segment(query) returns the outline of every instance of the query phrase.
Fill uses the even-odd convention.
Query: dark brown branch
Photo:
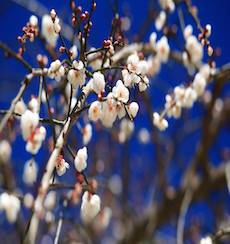
[[[0,48],[4,50],[6,54],[13,57],[17,60],[22,64],[23,64],[26,69],[31,73],[32,71],[32,66],[25,60],[15,52],[9,47],[1,41],[0,42]]]

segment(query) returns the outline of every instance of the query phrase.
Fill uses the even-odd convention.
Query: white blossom
[[[138,134],[138,138],[140,143],[145,144],[146,144],[150,142],[150,135],[149,131],[145,128],[141,128]]]
[[[151,45],[151,47],[155,49],[157,36],[156,32],[153,32],[150,34],[149,41]]]
[[[58,17],[56,17],[54,23],[53,22],[54,30],[57,34],[60,33],[61,29],[60,21]]]
[[[44,201],[44,206],[46,210],[51,210],[55,207],[56,201],[56,192],[54,191],[50,191],[46,196],[46,197]]]
[[[123,103],[127,103],[129,99],[129,92],[128,88],[126,88],[121,80],[118,80],[116,84],[117,85],[113,87],[112,92],[114,97],[119,101]]]
[[[25,207],[30,209],[31,208],[32,208],[34,202],[34,198],[32,194],[31,193],[27,193],[24,195],[23,202],[23,203]]]
[[[54,26],[54,24],[50,16],[48,15],[44,15],[42,18],[42,24],[41,31],[42,35],[51,46],[55,47],[57,43],[58,35],[55,31]]]
[[[56,171],[59,176],[61,176],[66,173],[66,169],[70,168],[69,167],[69,165],[65,160],[62,155],[59,155],[56,162]]]
[[[87,157],[88,159],[87,149],[88,148],[84,147],[80,149],[79,149],[76,156],[74,161],[75,165],[76,168],[78,172],[82,172],[87,166]]]
[[[131,102],[127,107],[129,114],[133,117],[131,118],[135,118],[139,109],[139,107],[138,103],[134,102]]]
[[[205,26],[206,34],[205,32],[206,37],[210,37],[212,28],[210,24],[208,24]]]
[[[90,120],[95,121],[96,121],[100,118],[101,114],[101,102],[97,101],[94,101],[90,106],[89,110],[88,111],[88,115]]]
[[[33,185],[36,181],[37,177],[38,169],[36,162],[32,159],[30,160],[29,160],[25,163],[23,175],[23,181],[28,185]]]
[[[161,62],[159,58],[160,57],[154,56],[155,57],[150,56],[147,61],[148,63],[148,70],[147,74],[153,76],[157,74],[160,70],[161,66]]]
[[[29,100],[28,108],[34,113],[38,113],[39,109],[39,103],[37,98],[36,97],[32,97],[30,101]]]
[[[143,60],[139,61],[137,68],[137,69],[136,73],[142,76],[146,75],[148,71],[148,62],[146,60]]]
[[[211,238],[212,237],[206,236],[208,237],[203,238],[200,240],[200,244],[212,244],[213,242]]]
[[[115,99],[107,98],[107,101],[106,101],[102,103],[101,116],[100,118],[103,125],[108,128],[112,127],[113,124],[116,119],[117,115],[116,104],[114,100]]]
[[[29,139],[28,138],[38,125],[39,121],[39,117],[37,113],[34,113],[29,110],[27,110],[22,114],[21,118],[21,122],[20,124],[22,132],[22,135],[24,139],[25,140]]]
[[[137,53],[135,51],[135,53],[130,55],[127,59],[127,67],[130,72],[134,72],[135,73],[138,67],[139,61],[140,61]]]
[[[196,91],[193,88],[189,87],[185,89],[184,98],[183,96],[182,102],[182,106],[186,108],[191,108],[196,100],[197,99],[197,95]]]
[[[134,123],[128,119],[123,119],[120,124],[120,130],[118,136],[119,142],[122,143],[123,143],[129,139],[132,134],[134,130]]]
[[[122,75],[125,86],[130,87],[134,84],[139,83],[141,79],[140,78],[137,74],[130,72],[126,69],[123,69],[122,71]]]
[[[159,0],[160,6],[161,4],[162,9],[169,10],[171,12],[173,12],[175,9],[175,4],[173,0]]]
[[[147,76],[145,76],[139,83],[138,85],[140,93],[141,92],[142,92],[146,90],[148,88],[149,84],[149,80]]]
[[[203,48],[201,44],[194,35],[191,35],[187,38],[186,43],[186,49],[189,54],[190,60],[193,64],[197,64],[198,63],[202,60],[203,56]]]
[[[206,81],[208,81],[208,80],[210,76],[212,71],[209,65],[207,64],[203,64],[200,68],[199,73],[203,76]]]
[[[83,135],[83,144],[86,145],[89,143],[92,137],[92,127],[90,123],[89,123],[82,129]]]
[[[5,192],[0,195],[0,209],[4,210],[6,214],[7,219],[9,223],[13,223],[17,220],[17,216],[20,209],[20,200],[15,196],[11,194]]]
[[[71,55],[72,53],[71,58],[74,59],[77,57],[78,53],[77,45],[73,45],[70,49]]]
[[[94,223],[95,224],[95,228],[97,228],[101,230],[104,230],[109,226],[110,220],[112,216],[112,211],[110,207],[105,207],[105,209],[104,207],[98,216],[97,214],[97,216]]]
[[[162,36],[164,37],[161,37],[161,39],[157,41],[156,46],[157,57],[161,60],[162,63],[166,63],[167,62],[169,57],[170,49],[168,42],[168,40],[166,36]]]
[[[166,119],[162,118],[161,117],[158,113],[154,112],[156,113],[153,113],[153,122],[154,124],[158,129],[162,131],[166,129],[168,127],[168,123]]]
[[[30,26],[31,25],[35,27],[38,25],[38,19],[35,15],[31,15],[29,19]]]
[[[173,96],[167,95],[166,94],[166,99],[165,108],[167,111],[167,116],[170,117],[179,118],[181,115],[181,107],[182,109],[180,101],[174,101],[172,97]]]
[[[206,81],[204,77],[199,73],[197,73],[194,79],[192,84],[193,88],[196,92],[198,96],[200,96],[204,93],[206,85]]]
[[[46,135],[46,131],[45,127],[41,126],[32,131],[30,136],[29,137],[27,141],[26,148],[27,151],[34,155],[35,154],[38,152],[42,144],[42,143],[45,139]]]
[[[64,76],[65,72],[65,69],[63,65],[62,65],[60,60],[56,60],[52,62],[49,69],[48,70],[49,77],[52,79],[55,79],[56,81],[60,81],[60,79]]]
[[[0,140],[0,163],[7,163],[10,159],[12,151],[10,143],[6,140],[2,140],[1,142]]]
[[[98,94],[102,93],[103,91],[104,93],[105,87],[105,80],[104,75],[100,72],[96,72],[93,74],[93,78],[91,83],[93,91]]]
[[[185,28],[183,33],[185,40],[189,39],[187,38],[191,36],[193,32],[193,28],[192,25],[187,25]]]
[[[21,115],[25,112],[26,108],[26,106],[23,100],[22,99],[18,101],[15,106],[14,112]]]
[[[83,195],[82,199],[81,210],[81,216],[82,220],[85,224],[89,224],[90,222],[94,220],[95,216],[96,217],[100,210],[101,206],[101,202],[100,197],[96,194],[91,194],[90,192],[86,191]]]
[[[155,26],[158,31],[160,31],[163,27],[165,23],[166,19],[166,15],[165,11],[161,11],[157,18],[156,18],[155,22]]]
[[[78,88],[76,87],[84,85],[85,81],[86,78],[84,65],[82,61],[75,61],[77,60],[73,61],[73,65],[74,69],[70,69],[67,76],[68,81],[71,83],[74,88]]]

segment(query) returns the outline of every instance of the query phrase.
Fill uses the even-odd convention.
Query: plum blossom
[[[97,121],[101,116],[101,102],[97,101],[94,101],[90,106],[88,113],[89,119],[93,121]]]
[[[142,92],[146,90],[148,88],[149,84],[149,80],[147,76],[146,76],[142,79],[141,80],[138,85],[139,91]]]
[[[161,11],[157,18],[156,18],[155,22],[155,26],[158,31],[162,29],[165,23],[166,19],[166,15],[165,11]]]
[[[23,181],[28,185],[33,185],[36,181],[37,177],[38,169],[36,162],[32,159],[30,160],[29,160],[25,163],[23,175]]]
[[[58,35],[55,30],[54,24],[50,15],[44,15],[42,18],[42,25],[41,29],[42,35],[51,46],[55,47],[57,43]],[[57,26],[59,23],[56,24],[56,29],[60,28]],[[59,22],[58,18],[56,17],[57,20],[55,21]]]
[[[196,100],[197,98],[197,94],[193,88],[191,87],[189,87],[185,89],[184,95],[182,101],[181,99],[182,105],[183,107],[187,108],[191,108]]]
[[[24,140],[27,140],[28,138],[38,125],[39,121],[39,117],[37,113],[33,113],[32,111],[28,110],[27,110],[22,114],[21,119],[21,121],[20,126],[22,131],[22,135]]]
[[[121,123],[120,124],[120,130],[118,136],[119,142],[122,143],[123,143],[129,139],[132,134],[134,130],[134,123],[128,119],[122,119]]]
[[[187,25],[185,28],[183,34],[186,41],[188,38],[189,37],[193,34],[193,29],[192,25]]]
[[[168,127],[168,123],[166,119],[162,118],[158,113],[154,112],[153,115],[153,122],[156,127],[160,130],[162,131],[166,129]]]
[[[29,19],[30,26],[31,25],[36,27],[38,24],[38,19],[35,15],[31,15]]]
[[[139,63],[140,60],[137,53],[136,52],[132,54],[127,58],[127,67],[130,72],[132,72],[136,73]]]
[[[37,154],[42,144],[42,143],[45,139],[46,135],[46,131],[45,127],[41,126],[39,127],[38,127],[34,130],[31,133],[28,139],[27,138],[26,150],[32,154]]]
[[[100,119],[103,125],[108,128],[112,127],[113,124],[117,117],[116,103],[113,98],[110,98],[106,100],[108,101],[102,102],[101,116]]]
[[[93,78],[91,82],[92,87],[93,91],[99,95],[99,94],[104,92],[105,88],[105,80],[104,75],[100,72],[96,72],[93,74]]]
[[[23,202],[24,206],[29,209],[32,208],[34,202],[34,198],[32,194],[31,193],[27,193],[24,195]]]
[[[101,202],[100,198],[97,194],[93,194],[87,191],[83,194],[82,198],[81,211],[81,217],[82,221],[86,224],[90,224],[90,222],[94,220],[94,219],[97,215],[99,212],[101,208]]]
[[[20,200],[15,196],[11,194],[5,192],[0,195],[0,210],[4,210],[6,214],[7,219],[9,223],[13,223],[17,220],[17,216],[20,209]]]
[[[71,59],[75,59],[77,57],[78,53],[77,45],[73,45],[70,49],[69,52],[70,50],[71,55]]]
[[[90,123],[89,123],[82,129],[83,139],[83,144],[86,145],[89,143],[92,137],[92,127]]]
[[[129,92],[128,88],[126,88],[121,80],[118,80],[116,84],[117,85],[113,87],[112,92],[114,97],[119,101],[123,103],[127,103],[129,99]]]
[[[76,168],[78,172],[82,172],[87,166],[87,157],[88,159],[87,149],[88,148],[84,147],[80,149],[79,149],[76,156],[74,161],[75,165]]]
[[[199,96],[203,94],[205,90],[206,86],[206,81],[204,77],[199,73],[198,72],[195,76],[195,77],[192,84],[193,88],[197,94]]]
[[[175,4],[173,0],[159,0],[160,6],[161,4],[162,9],[169,10],[171,12],[173,12],[175,9]]]
[[[16,114],[20,114],[21,115],[25,112],[26,108],[26,106],[23,100],[21,99],[16,103],[14,111]]]
[[[49,69],[48,70],[49,77],[52,79],[55,79],[56,81],[60,81],[62,77],[63,77],[65,73],[65,69],[63,65],[62,65],[60,60],[56,60],[52,62]]]
[[[73,65],[74,69],[70,69],[68,72],[67,78],[70,83],[71,83],[74,88],[78,88],[76,87],[81,86],[85,83],[85,80],[86,78],[84,65],[82,61],[78,61],[74,60],[73,63]]]
[[[134,102],[131,102],[127,107],[127,109],[129,113],[132,117],[133,118],[135,118],[139,109],[139,107],[138,103]]]
[[[56,162],[56,171],[59,177],[60,176],[61,176],[66,173],[66,168],[67,170],[70,166],[69,165],[65,160],[62,155],[59,155]]]
[[[158,40],[156,44],[156,48],[157,56],[162,63],[166,63],[167,62],[169,57],[170,49],[168,42],[168,40],[166,36],[162,36],[160,40]]]
[[[206,236],[208,237],[205,237],[200,240],[200,244],[212,244],[213,242],[211,238],[212,237]]]
[[[134,84],[138,84],[139,83],[141,79],[140,78],[137,74],[130,72],[126,69],[123,69],[122,71],[122,75],[125,86],[130,87]]]
[[[50,191],[47,195],[44,201],[44,206],[46,210],[51,210],[55,207],[56,201],[56,192],[54,191]]]
[[[7,163],[10,159],[12,151],[12,149],[10,144],[7,140],[3,140],[1,141],[0,142],[0,163]]]
[[[94,222],[95,226],[95,228],[99,229],[100,230],[104,230],[109,226],[112,215],[112,209],[110,207],[106,207],[101,210],[101,211],[97,216]]]
[[[170,117],[179,118],[181,115],[181,103],[178,101],[174,101],[173,97],[172,96],[168,94],[165,99],[166,100],[165,107],[165,108],[167,112],[167,115],[170,119]]]
[[[39,103],[37,98],[33,96],[29,102],[28,107],[33,113],[38,113],[39,109]]]
[[[199,64],[201,61],[203,57],[203,48],[201,44],[198,40],[194,35],[190,35],[186,40],[186,44],[185,46],[187,51],[189,55],[189,61],[193,64]]]

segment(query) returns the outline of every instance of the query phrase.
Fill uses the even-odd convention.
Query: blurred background
[[[135,96],[140,106],[140,110],[134,123],[135,129],[129,140],[123,144],[118,143],[117,136],[120,123],[116,123],[112,130],[108,130],[99,125],[93,125],[93,137],[88,146],[89,157],[88,162],[87,175],[96,178],[99,184],[98,193],[102,199],[102,205],[112,209],[112,217],[107,229],[94,231],[88,230],[94,243],[116,243],[122,238],[127,228],[155,204],[160,207],[165,196],[172,197],[180,191],[182,176],[191,163],[199,148],[204,127],[203,120],[206,113],[205,101],[198,101],[191,110],[183,111],[183,116],[178,120],[170,120],[169,130],[161,134],[153,128],[152,122],[149,110],[161,111],[164,105],[165,95],[176,85],[190,80],[186,70],[172,60],[163,66],[160,73],[152,79],[146,96]],[[111,26],[111,22],[117,7],[119,14],[125,23],[127,28],[125,35],[130,42],[140,41],[144,42],[148,41],[150,35],[155,29],[153,16],[155,11],[159,11],[159,5],[157,1],[151,0],[116,0],[97,0],[97,8],[93,17],[93,26],[89,41],[91,47],[101,47],[103,40],[108,37]],[[230,199],[226,182],[207,194],[200,192],[196,200],[191,203],[185,218],[185,243],[197,243],[200,238],[210,233],[214,233],[223,225],[230,224]],[[17,37],[32,14],[37,15],[40,22],[42,16],[54,8],[62,20],[66,25],[70,25],[71,15],[68,1],[64,0],[37,1],[31,0],[0,0],[0,40],[16,51],[19,47]],[[201,24],[212,24],[211,42],[213,47],[218,48],[221,55],[215,59],[218,68],[229,62],[230,52],[229,44],[230,40],[229,28],[230,18],[229,12],[230,4],[229,0],[210,1],[206,0],[201,1],[196,0],[192,3],[198,7]],[[8,109],[20,86],[20,82],[27,72],[16,60],[9,58],[5,58],[0,50],[0,109]],[[19,127],[16,126],[15,140],[12,145],[13,149],[11,162],[18,190],[24,194],[28,192],[35,194],[43,171],[38,172],[37,184],[32,187],[26,186],[22,179],[24,163],[32,157],[25,150],[25,144],[19,132]],[[207,152],[208,161],[214,168],[227,163],[230,159],[230,117],[219,131],[217,136]],[[57,204],[53,212],[56,219],[64,212],[64,216],[68,220],[61,233],[60,243],[68,243],[68,238],[75,235],[74,229],[81,223],[79,216],[79,206],[70,207],[63,210],[61,203],[66,192],[61,190],[57,195]],[[178,206],[175,212],[161,219],[152,233],[154,238],[152,243],[175,243],[178,212]],[[3,243],[11,243],[14,238],[18,239],[14,225],[9,225],[2,212],[0,215],[0,237]],[[177,25],[178,35],[170,40],[170,45],[174,50],[183,51],[184,44],[177,11],[169,18],[169,23]],[[33,67],[37,67],[36,57],[38,53],[47,54],[39,41],[27,45],[25,58]],[[55,226],[46,223],[40,230],[39,243],[51,243],[55,232]],[[39,169],[44,167],[49,156],[48,145],[44,145],[36,157]],[[72,147],[76,150],[82,146],[81,135],[77,127],[73,129],[70,140]],[[32,94],[37,94],[39,80],[34,79],[24,96],[24,101],[28,102]],[[57,180],[73,185],[76,180],[75,172],[68,170],[67,174]],[[180,8],[183,12],[185,24],[192,24],[196,33],[198,33],[191,17],[182,4]],[[230,93],[230,87],[227,82],[220,96],[222,100],[228,98]],[[90,6],[90,1],[75,1],[87,10]],[[22,214],[24,219],[29,219],[30,211],[24,209]],[[79,122],[83,127],[87,120],[84,115]],[[71,164],[71,158],[66,153],[66,161]],[[51,102],[53,107],[57,102],[54,98]],[[198,175],[203,175],[202,170],[198,170]],[[212,91],[212,83],[207,90]],[[68,26],[65,30],[68,38]],[[226,240],[220,243],[230,243]],[[169,204],[168,208],[175,207]],[[49,81],[51,85],[55,81]]]

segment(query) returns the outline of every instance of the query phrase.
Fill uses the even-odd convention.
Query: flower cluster
[[[181,112],[182,108],[191,108],[196,100],[204,93],[207,84],[211,74],[214,72],[210,67],[210,66],[206,64],[200,67],[199,72],[195,75],[195,76],[192,83],[188,86],[181,85],[175,87],[173,93],[171,94],[167,94],[165,98],[166,100],[165,105],[165,109],[162,114],[161,116],[157,113],[153,113],[153,121],[154,125],[158,127],[161,130],[165,130],[168,126],[168,122],[162,117],[166,114],[169,118],[171,117],[178,118],[181,116]]]
[[[148,67],[148,62],[145,60],[140,60],[140,59],[137,53],[133,53],[135,54],[131,54],[127,59],[127,69],[123,69],[122,71],[122,75],[124,82],[125,86],[130,87],[131,87],[136,84],[141,92],[146,90],[149,84],[149,80],[147,76],[146,75],[148,71],[149,65]]]
[[[35,154],[38,152],[46,136],[46,131],[45,127],[41,126],[39,126],[39,116],[36,112],[32,112],[32,111],[28,109],[22,114],[21,119],[21,125],[22,135],[24,140],[27,141],[26,148],[27,151],[34,155]]]
[[[85,80],[86,78],[84,65],[82,61],[78,61],[74,60],[72,64],[72,68],[68,72],[67,78],[70,83],[72,84],[73,88],[77,88],[78,86],[82,86],[85,82]]]
[[[61,60],[56,60],[52,62],[48,70],[49,77],[52,79],[55,79],[56,81],[60,81],[60,80],[65,74],[65,69],[61,62],[59,61]]]
[[[166,36],[162,36],[158,41],[157,38],[157,34],[154,32],[150,34],[149,43],[151,48],[155,54],[153,57],[153,55],[149,56],[148,61],[148,75],[153,76],[157,74],[160,70],[161,68],[161,64],[163,64],[167,62],[169,58],[170,50],[170,48],[167,37]]]
[[[129,100],[129,91],[127,87],[125,86],[121,80],[118,80],[112,90],[107,96],[105,100],[106,101],[94,101],[91,105],[88,112],[89,119],[93,121],[96,121],[100,119],[102,123],[105,127],[112,127],[113,124],[117,117],[120,119],[124,117],[126,115],[126,111],[127,111],[129,116],[133,119],[136,115],[138,111],[139,107],[137,103],[134,102],[128,105],[126,104]]]
[[[183,52],[183,61],[186,67],[188,67],[188,69],[193,69],[193,67],[199,67],[203,57],[203,47],[201,43],[198,40],[194,34],[193,36],[193,29],[191,25],[188,25],[184,30],[184,37],[186,42],[185,47],[186,51]]]
[[[58,33],[60,33],[61,29],[59,18],[56,16],[56,12],[53,10],[52,9],[50,15],[44,15],[42,18],[42,25],[41,32],[43,36],[50,45],[54,47],[56,46],[58,37]]]

